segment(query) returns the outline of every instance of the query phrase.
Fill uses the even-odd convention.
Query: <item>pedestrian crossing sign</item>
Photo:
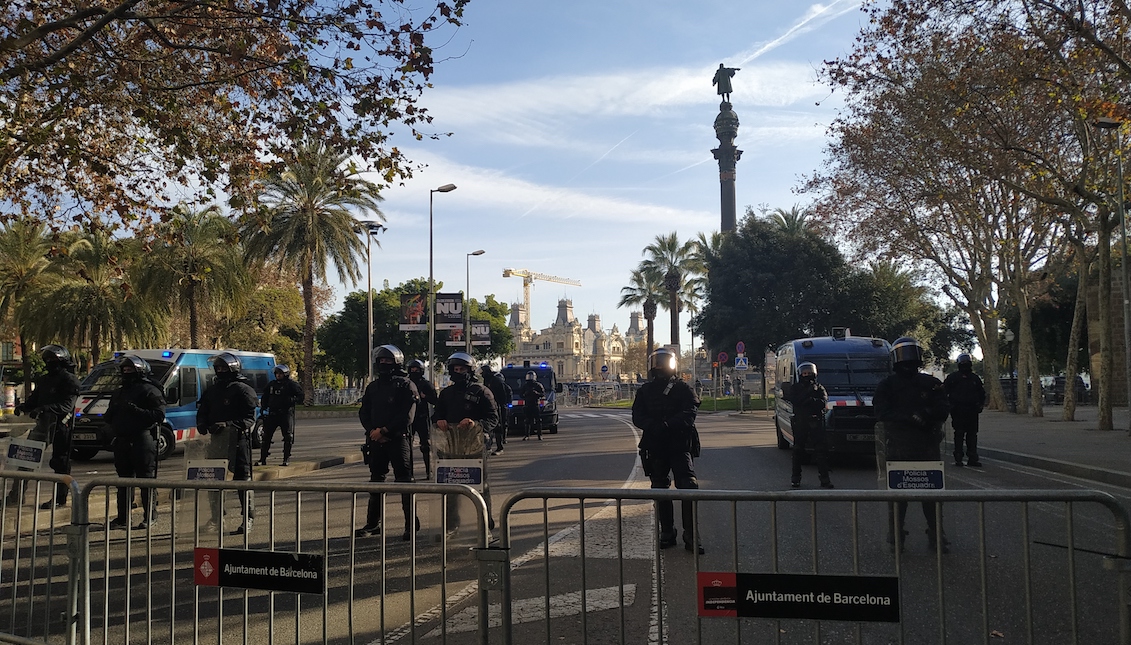
[[[740,356],[735,358],[735,370],[749,370],[748,358],[744,356]]]

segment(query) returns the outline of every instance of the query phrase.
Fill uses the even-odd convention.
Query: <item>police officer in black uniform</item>
[[[209,359],[216,376],[215,382],[202,393],[197,410],[197,427],[202,434],[211,436],[206,456],[211,459],[227,458],[228,468],[236,481],[252,481],[252,454],[250,434],[254,425],[258,396],[241,373],[242,365],[238,357],[228,351]],[[250,491],[242,491],[239,497],[244,522],[232,533],[236,535],[250,532],[255,513],[253,496]],[[218,490],[210,494],[213,515],[208,527],[222,527],[222,497]]]
[[[257,465],[267,465],[267,459],[276,429],[281,431],[283,442],[283,466],[288,466],[294,441],[295,423],[295,406],[303,401],[303,391],[300,385],[290,377],[290,368],[285,365],[277,365],[273,371],[274,378],[267,386],[262,397],[260,407],[263,418],[263,440],[261,446],[260,460]]]
[[[413,421],[412,428],[418,439],[426,470],[426,479],[431,480],[434,476],[432,464],[431,431],[431,413],[429,406],[435,406],[438,401],[437,391],[433,384],[424,377],[424,362],[414,359],[407,364],[408,377],[416,387],[419,399]]]
[[[886,471],[886,461],[935,461],[941,459],[941,442],[944,437],[942,427],[949,413],[949,405],[943,384],[936,377],[918,371],[923,365],[924,350],[914,338],[901,337],[892,344],[893,373],[878,384],[873,402],[879,423],[876,428],[877,456],[881,477]],[[908,533],[904,528],[907,511],[907,502],[889,505],[888,542],[894,552],[898,530],[900,547]],[[937,536],[942,532],[936,523],[936,502],[923,501],[922,508],[928,527],[926,531],[930,548],[937,549]],[[950,550],[944,534],[941,549],[944,554]]]
[[[499,454],[503,452],[506,441],[507,427],[507,408],[513,396],[513,392],[501,374],[494,372],[489,364],[484,364],[480,369],[484,385],[490,390],[498,408],[499,422],[494,431],[495,448],[493,454]]]
[[[59,345],[52,344],[42,348],[39,353],[46,366],[46,374],[40,376],[34,380],[34,388],[25,401],[15,408],[16,415],[26,412],[37,423],[27,436],[27,440],[43,442],[51,446],[52,451],[49,465],[56,474],[70,474],[71,435],[74,406],[79,393],[79,381],[73,373],[75,366],[67,349]],[[61,483],[56,486],[54,498],[43,503],[40,507],[45,509],[65,505],[69,487]],[[8,503],[15,505],[21,501],[28,482],[15,482],[8,496]]]
[[[411,432],[418,399],[418,390],[403,369],[403,352],[394,345],[384,345],[374,350],[377,377],[367,387],[363,395],[359,418],[365,432],[364,455],[370,470],[370,482],[384,482],[391,465],[395,482],[413,482],[411,447]],[[365,525],[354,533],[358,537],[366,537],[381,532],[383,507],[380,494],[370,494]],[[409,541],[414,529],[410,495],[404,493],[401,498],[405,521],[404,540]],[[415,528],[419,530],[419,520],[415,519]]]
[[[829,476],[828,459],[828,444],[825,429],[825,412],[828,399],[827,391],[817,380],[817,368],[814,363],[806,362],[798,366],[798,381],[792,384],[782,397],[793,405],[793,415],[791,419],[791,427],[794,437],[791,484],[793,488],[799,488],[801,484],[803,460],[808,446],[812,446],[818,470],[821,488],[834,488]]]
[[[645,474],[649,476],[652,489],[669,489],[673,478],[677,489],[698,489],[693,459],[701,453],[695,421],[700,401],[691,387],[678,376],[676,354],[667,348],[659,348],[650,357],[650,381],[642,385],[638,391],[632,406],[632,423],[643,431],[639,445],[641,461]],[[677,534],[674,525],[674,504],[669,499],[655,502],[660,529],[659,541],[661,549],[675,546]],[[696,536],[692,503],[681,502],[684,548],[701,554],[705,551]]]
[[[546,394],[545,388],[538,380],[534,371],[527,371],[520,393],[523,404],[524,441],[529,438],[532,427],[536,427],[538,440],[542,441],[542,430],[540,402]]]
[[[492,509],[488,478],[486,471],[487,443],[493,431],[499,423],[498,408],[489,389],[475,381],[474,360],[468,353],[458,352],[451,355],[446,365],[452,383],[439,393],[433,419],[440,431],[447,432],[454,429],[466,430],[472,427],[475,422],[479,422],[484,438],[482,458],[484,465],[482,497],[486,503],[489,515],[489,528],[494,528],[494,521],[490,514]],[[458,500],[449,496],[449,528],[456,528],[459,524],[459,517],[453,506]],[[463,457],[465,455],[449,455],[438,452],[438,458]]]
[[[979,426],[979,416],[985,404],[986,395],[982,381],[973,371],[971,354],[963,353],[957,357],[958,371],[948,375],[943,384],[951,407],[951,419],[954,432],[954,445],[953,449],[954,463],[955,467],[963,467],[964,447],[968,466],[981,467],[977,449],[977,438]]]
[[[165,402],[161,389],[150,380],[152,372],[149,364],[138,356],[124,355],[117,361],[122,384],[112,395],[103,419],[114,431],[114,462],[117,475],[124,478],[156,478],[158,449],[157,438],[160,424],[164,420]],[[133,489],[120,486],[117,490],[117,517],[108,524],[110,529],[125,529],[129,524],[130,508],[133,498]],[[143,518],[136,528],[147,529],[156,519],[156,506],[151,487],[141,490]]]

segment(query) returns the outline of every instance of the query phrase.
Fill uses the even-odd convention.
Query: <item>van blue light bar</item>
[[[542,362],[540,365],[540,367],[544,368],[548,367],[548,363],[546,362]]]
[[[163,351],[161,355],[164,358],[168,358],[172,356],[173,355],[171,351]]]

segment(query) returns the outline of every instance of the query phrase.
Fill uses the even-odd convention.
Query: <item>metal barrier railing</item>
[[[0,628],[6,638],[43,638],[43,642],[89,643],[174,641],[222,643],[226,637],[245,642],[336,642],[418,640],[418,627],[440,620],[437,633],[445,643],[448,605],[478,601],[485,626],[488,591],[501,573],[501,558],[490,552],[487,506],[477,491],[464,485],[420,483],[189,482],[182,480],[98,478],[75,490],[69,522],[53,513],[42,523],[42,511],[27,503],[4,519],[0,540],[39,550],[20,558],[4,557],[0,577],[14,596],[0,599],[0,617],[8,604],[12,618]],[[233,585],[212,587],[199,585],[199,556],[225,554],[240,566],[259,558],[321,562],[321,575],[299,568],[263,574],[266,586]],[[159,492],[158,518],[143,530],[133,526],[143,513],[135,508],[122,530],[110,528],[118,487],[130,492],[145,488]],[[324,586],[321,593],[280,593],[274,586],[282,576],[319,578]],[[383,525],[379,535],[366,537],[354,534],[365,522],[366,504],[375,495]],[[246,520],[240,497],[255,511],[250,531],[235,536],[224,530]],[[57,482],[71,478],[4,472],[0,478]],[[67,566],[65,572],[53,557],[60,534],[67,538]],[[69,608],[57,612],[51,596],[65,590]],[[388,509],[391,495],[394,508],[405,498],[414,521],[405,522],[401,508]],[[206,523],[219,515],[220,523],[212,529]],[[21,583],[18,595],[9,580]]]
[[[501,508],[502,548],[508,555],[517,545],[515,533],[540,545],[517,559],[542,561],[542,576],[525,573],[521,578],[529,596],[546,598],[546,605],[535,613],[542,629],[530,628],[530,615],[516,619],[511,607],[523,606],[508,575],[500,605],[503,642],[639,642],[640,630],[625,625],[641,623],[626,596],[640,597],[641,572],[626,578],[626,552],[640,548],[624,536],[644,537],[651,553],[652,615],[648,642],[856,642],[997,642],[1009,630],[1010,642],[1131,643],[1127,566],[1130,553],[1128,513],[1111,495],[1093,491],[940,491],[927,493],[884,491],[741,491],[535,488],[519,492]],[[816,576],[885,576],[899,581],[899,625],[745,617],[727,620],[703,617],[702,596],[689,595],[683,586],[709,563],[715,572],[795,580]],[[944,502],[954,547],[948,555],[938,548],[926,559],[897,539],[886,547],[887,508],[894,503],[935,501],[936,543],[946,544],[941,513]],[[658,527],[650,509],[656,500],[692,502],[701,542],[708,545],[708,556],[693,550],[693,564],[680,560],[682,549],[667,557],[655,539]],[[1076,524],[1080,506],[1088,508],[1084,526],[1111,525],[1113,540],[1105,552],[1077,544]],[[552,615],[549,597],[565,598],[570,592],[581,605],[580,618]],[[571,548],[552,547],[551,525],[574,524]],[[1028,515],[1033,508],[1065,521],[1059,533],[1050,522],[1033,522]],[[611,589],[599,609],[616,610],[587,616],[601,589]],[[644,506],[649,520],[625,530]],[[674,608],[666,602],[665,587],[679,599]],[[586,554],[593,547],[605,550],[603,557]],[[598,558],[614,558],[616,568]],[[567,592],[570,580],[581,587]],[[797,640],[809,631],[813,639]]]

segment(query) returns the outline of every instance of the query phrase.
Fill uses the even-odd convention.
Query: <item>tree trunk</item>
[[[1065,366],[1065,383],[1064,406],[1062,418],[1066,421],[1074,421],[1077,402],[1075,382],[1076,375],[1079,370],[1078,357],[1083,325],[1085,319],[1087,280],[1090,268],[1085,255],[1086,251],[1083,244],[1077,244],[1078,274],[1079,278]]]
[[[94,321],[91,326],[90,340],[91,342],[91,357],[92,365],[97,365],[101,360],[102,329],[100,323]]]
[[[1098,414],[1098,429],[1105,431],[1113,430],[1112,405],[1112,382],[1113,364],[1111,334],[1112,328],[1111,293],[1111,228],[1108,224],[1108,217],[1106,212],[1102,214],[1097,237],[1097,261],[1099,270],[1098,287],[1099,328],[1097,332],[1100,337],[1100,352]]]
[[[313,374],[315,329],[314,324],[315,320],[313,270],[308,263],[305,268],[302,283],[305,316],[303,336],[303,348],[304,364],[301,370],[301,381],[304,393],[304,405],[313,405],[314,395]]]
[[[654,350],[654,321],[657,311],[657,304],[649,297],[644,303],[643,309],[647,325],[647,354],[645,360],[646,365],[650,364],[650,357]]]
[[[199,330],[195,284],[190,277],[190,282],[187,288],[187,297],[189,308],[190,342],[190,347],[195,349],[200,347],[198,334]]]
[[[1028,414],[1029,410],[1028,399],[1028,388],[1026,382],[1029,370],[1029,355],[1025,348],[1025,337],[1027,332],[1025,327],[1021,324],[1016,340],[1017,344],[1016,361],[1016,389],[1015,393],[1016,399],[1016,414]]]
[[[670,318],[671,326],[671,343],[678,348],[680,344],[679,313],[678,292],[673,290],[669,295]]]
[[[998,317],[987,312],[978,307],[968,306],[966,311],[970,319],[983,354],[983,373],[985,385],[988,390],[988,409],[1003,410],[1007,409],[1004,392],[1000,381],[1001,369],[1000,363],[1001,357],[998,332],[1000,321]]]
[[[1036,355],[1032,330],[1032,314],[1024,286],[1017,288],[1017,302],[1019,314],[1019,354],[1024,360],[1024,370],[1019,370],[1018,377],[1019,398],[1018,405],[1018,412],[1030,413],[1034,418],[1043,416],[1039,367]],[[1020,393],[1024,393],[1023,399]]]
[[[22,328],[19,332],[19,340],[21,351],[21,359],[23,371],[23,376],[24,386],[23,393],[24,401],[31,390],[33,381],[32,376],[31,355],[28,348]]]

